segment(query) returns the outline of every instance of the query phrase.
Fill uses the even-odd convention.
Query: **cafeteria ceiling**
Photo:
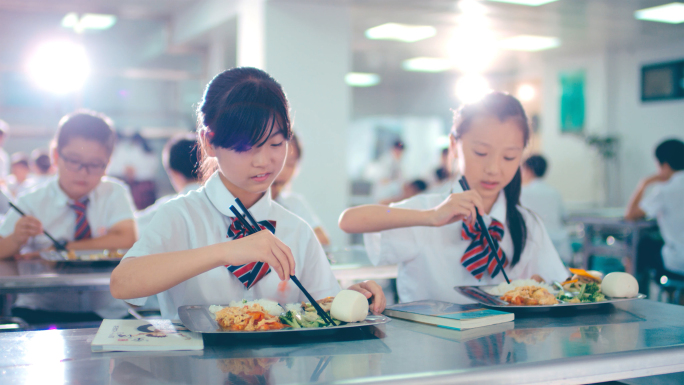
[[[668,3],[674,0],[562,0],[537,7],[482,1],[489,28],[497,38],[525,35],[555,36],[561,39],[562,47],[538,53],[508,52],[501,53],[489,71],[495,73],[510,73],[527,61],[549,55],[563,55],[605,50],[647,47],[675,41],[684,42],[684,23],[676,25],[635,20],[633,14],[635,10]],[[190,8],[199,6],[204,1],[186,0],[0,0],[0,50],[6,50],[4,54],[0,53],[0,66],[7,65],[6,59],[18,46],[31,37],[46,35],[60,30],[59,21],[67,12],[116,14],[119,20],[112,30],[98,32],[99,36],[95,38],[118,47],[112,55],[102,52],[108,63],[120,61],[122,66],[151,60],[160,63],[159,57],[176,59],[166,61],[178,70],[188,65],[188,71],[197,71],[197,61],[181,58],[185,55],[195,55],[205,49],[210,35],[209,28],[193,38],[172,42],[155,51],[153,42],[171,28]],[[450,55],[450,41],[459,24],[463,1],[449,0],[329,0],[325,2],[345,4],[351,7],[353,64],[352,71],[377,72],[389,78],[402,73],[401,61],[415,57],[444,57]],[[438,32],[434,37],[413,43],[369,40],[364,37],[364,30],[388,22],[435,26]],[[280,3],[303,3],[320,4],[322,0],[269,0]],[[135,56],[129,63],[123,63],[126,55]]]

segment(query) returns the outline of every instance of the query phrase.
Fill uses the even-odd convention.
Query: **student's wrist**
[[[436,216],[437,212],[433,209],[427,210],[421,210],[417,211],[417,226],[436,226],[437,221],[436,220]]]
[[[16,249],[18,249],[22,247],[26,244],[26,240],[25,242],[21,242],[17,237],[15,233],[12,233],[8,238],[10,239],[13,245]]]

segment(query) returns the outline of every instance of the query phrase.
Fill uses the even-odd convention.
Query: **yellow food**
[[[535,286],[523,286],[505,293],[501,298],[503,300],[508,302],[512,305],[522,305],[526,306],[543,305],[550,305],[557,304],[558,301],[547,289]]]
[[[250,306],[236,307],[226,307],[216,313],[215,316],[217,322],[223,330],[240,331],[238,330],[249,331],[255,331],[278,330],[286,326],[279,321],[279,317],[273,316],[267,313],[265,309],[260,304],[254,304]]]

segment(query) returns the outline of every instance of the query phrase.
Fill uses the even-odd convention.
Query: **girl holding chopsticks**
[[[233,68],[218,75],[209,83],[198,111],[199,121],[198,130],[202,156],[202,172],[205,177],[204,187],[168,202],[161,206],[144,232],[112,274],[110,288],[113,296],[141,306],[148,296],[157,294],[163,318],[177,319],[177,307],[184,305],[224,304],[234,300],[272,299],[282,303],[305,301],[305,297],[288,278],[294,274],[312,296],[317,299],[336,295],[340,289],[320,244],[311,228],[301,219],[272,200],[269,188],[283,167],[292,133],[288,102],[280,84],[265,72],[254,68]],[[377,313],[384,310],[385,298],[379,285],[371,280],[349,287],[372,299],[371,310]],[[236,198],[240,198],[263,230],[251,235],[231,210]]]
[[[399,297],[402,302],[430,299],[458,303],[473,302],[454,290],[453,286],[498,284],[505,281],[500,266],[494,258],[490,258],[489,245],[476,219],[476,209],[482,216],[505,271],[510,279],[525,279],[564,280],[568,274],[541,221],[536,215],[520,206],[521,178],[520,168],[523,151],[529,140],[529,129],[526,114],[518,100],[507,94],[495,92],[489,94],[479,101],[462,107],[456,114],[450,137],[450,151],[457,155],[461,175],[465,177],[471,189],[467,191],[456,185],[450,194],[423,194],[389,206],[367,205],[351,208],[342,213],[339,223],[341,229],[349,233],[365,233],[364,240],[371,261],[375,264],[399,264],[397,283]]]

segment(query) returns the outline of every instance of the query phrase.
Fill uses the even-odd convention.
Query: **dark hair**
[[[293,132],[290,139],[289,144],[296,150],[297,154],[297,160],[300,160],[302,157],[302,148],[298,138],[296,134]]]
[[[435,175],[438,181],[442,182],[443,181],[449,178],[450,174],[449,173],[445,167],[440,167],[435,171]]]
[[[543,156],[539,155],[532,155],[524,161],[524,166],[534,173],[535,176],[539,178],[543,177],[545,175],[547,168],[547,162]]]
[[[200,180],[198,144],[195,134],[181,134],[170,139],[164,147],[162,156],[164,167],[180,173],[188,180]]]
[[[77,137],[98,142],[106,149],[108,156],[112,153],[116,140],[116,134],[113,128],[113,122],[105,115],[94,111],[84,110],[79,110],[65,116],[60,120],[58,129],[55,137],[56,145],[58,151],[62,150],[72,139]]]
[[[147,139],[140,134],[140,132],[135,132],[131,137],[131,142],[140,145],[144,152],[149,154],[153,152],[153,151]]]
[[[417,190],[418,192],[422,192],[426,190],[427,188],[427,183],[424,181],[420,179],[416,179],[410,183],[410,187],[411,186]]]
[[[403,141],[399,140],[396,140],[393,144],[393,148],[404,151],[403,150],[405,149],[405,145]]]
[[[288,101],[280,84],[267,73],[259,69],[248,67],[240,67],[227,70],[214,77],[207,86],[201,103],[198,109],[198,132],[202,135],[206,135],[207,141],[212,145],[237,151],[247,151],[253,146],[262,146],[270,137],[277,124],[286,141],[290,139],[292,134]],[[208,176],[216,169],[215,165],[203,161],[202,170],[204,176]],[[207,159],[203,152],[202,159]]]
[[[679,171],[684,169],[684,142],[677,139],[671,139],[664,141],[658,145],[655,151],[655,156],[660,164],[667,164],[675,171]]]
[[[460,139],[462,135],[469,131],[472,120],[480,116],[492,116],[498,118],[502,122],[513,119],[518,123],[523,133],[524,146],[528,144],[530,133],[528,119],[522,106],[518,100],[509,94],[500,92],[491,92],[477,102],[464,105],[455,113],[452,134],[456,139]],[[522,180],[520,167],[509,184],[504,187],[504,192],[506,200],[506,220],[514,247],[514,253],[510,266],[516,265],[526,244],[527,236],[527,228],[523,216],[516,206],[520,204],[520,199]]]
[[[41,173],[46,174],[50,170],[51,164],[51,160],[48,151],[40,149],[37,149],[32,152],[31,156],[32,162],[35,166]]]

